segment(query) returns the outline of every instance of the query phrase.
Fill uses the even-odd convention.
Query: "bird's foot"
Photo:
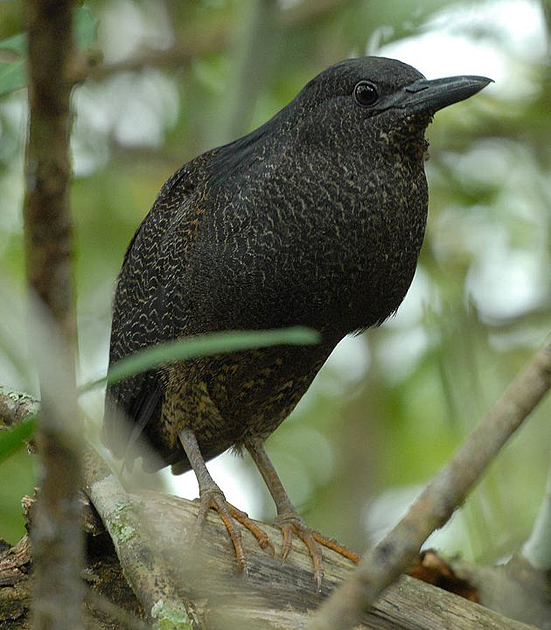
[[[314,580],[318,589],[321,589],[323,574],[322,553],[320,545],[324,546],[336,552],[355,563],[359,562],[360,556],[351,550],[339,543],[334,539],[326,537],[320,533],[308,527],[302,518],[295,513],[283,514],[277,517],[273,524],[281,530],[283,537],[281,555],[283,561],[285,561],[290,551],[291,547],[292,535],[294,534],[304,542],[308,549],[312,562]]]
[[[201,530],[204,524],[208,513],[210,509],[215,510],[224,524],[230,537],[236,556],[239,571],[245,571],[245,554],[243,548],[241,533],[236,525],[236,520],[251,532],[258,542],[262,549],[268,549],[273,556],[275,552],[273,545],[270,542],[267,534],[260,528],[256,522],[249,518],[246,513],[238,509],[227,501],[223,493],[218,489],[213,489],[202,492],[199,501],[199,510],[197,518],[197,529],[196,534]]]

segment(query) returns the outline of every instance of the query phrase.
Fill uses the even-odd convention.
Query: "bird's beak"
[[[455,76],[431,80],[421,79],[404,88],[400,99],[402,106],[406,108],[413,113],[420,112],[434,113],[443,108],[472,96],[494,81],[490,78],[479,76]]]
[[[480,76],[455,76],[432,80],[420,79],[396,92],[386,101],[382,101],[380,109],[406,109],[408,114],[423,113],[433,114],[437,111],[454,103],[467,99],[478,92],[494,80]]]

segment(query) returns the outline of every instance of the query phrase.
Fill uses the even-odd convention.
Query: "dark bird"
[[[198,478],[200,497],[199,523],[211,508],[217,510],[231,536],[240,568],[245,564],[237,520],[252,531],[263,547],[269,545],[266,534],[245,514],[228,504],[204,464],[230,447],[249,450],[277,506],[277,524],[283,532],[283,558],[288,554],[293,533],[299,536],[309,548],[318,585],[322,575],[320,543],[349,555],[346,549],[308,528],[291,503],[264,448],[264,441],[292,411],[337,343],[349,333],[379,325],[397,310],[412,281],[425,231],[428,200],[424,161],[428,145],[423,135],[435,111],[474,95],[492,80],[470,75],[428,80],[414,68],[391,58],[366,57],[342,61],[313,78],[288,105],[258,129],[227,145],[210,150],[185,164],[167,181],[127,249],[115,292],[109,365],[141,349],[169,340],[215,331],[280,328],[299,324],[321,332],[321,343],[313,346],[278,346],[167,364],[107,388],[104,436],[116,456],[132,458],[134,442],[145,439],[177,475],[192,468]],[[121,416],[133,423],[130,432]]]

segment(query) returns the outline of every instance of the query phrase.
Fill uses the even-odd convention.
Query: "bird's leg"
[[[320,533],[309,528],[296,511],[287,494],[276,471],[265,450],[263,443],[259,440],[250,440],[246,446],[262,476],[275,503],[278,515],[274,523],[282,532],[283,537],[282,550],[282,560],[286,559],[290,551],[292,534],[294,533],[306,544],[312,560],[315,582],[320,588],[323,575],[321,545],[333,550],[356,563],[361,559],[355,552],[343,546],[335,540],[324,536]]]
[[[214,509],[218,514],[225,526],[231,539],[237,559],[238,568],[241,572],[245,567],[245,557],[243,549],[241,533],[236,525],[235,521],[239,522],[252,533],[262,548],[269,548],[274,553],[273,547],[269,541],[268,536],[248,515],[229,503],[221,490],[209,473],[200,450],[194,432],[189,429],[183,429],[179,435],[180,440],[198,481],[200,500],[200,505],[197,520],[197,532],[202,528],[209,510]]]

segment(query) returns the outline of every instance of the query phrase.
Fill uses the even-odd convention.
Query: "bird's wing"
[[[210,194],[217,194],[226,184],[227,177],[236,178],[242,170],[246,172],[255,156],[255,148],[270,128],[268,123],[247,136],[224,146],[205,153],[185,165],[170,178],[160,192],[151,210],[137,230],[126,252],[119,278],[114,302],[110,349],[110,365],[143,348],[186,335],[190,306],[189,284],[184,278],[188,259],[202,215],[199,191],[207,181]],[[160,417],[164,393],[161,371],[152,369],[109,387],[106,394],[103,435],[104,440],[118,457],[126,453],[131,458],[130,449],[142,433],[146,433],[167,463],[173,463],[170,458],[179,454],[169,452],[166,445],[155,439],[155,431],[149,431]]]
[[[170,274],[166,266],[166,244],[175,222],[192,221],[195,213],[194,172],[193,162],[185,165],[169,179],[159,194],[152,208],[138,228],[127,249],[118,279],[113,309],[109,366],[123,358],[149,346],[174,338],[176,327],[171,319],[172,309],[166,306],[166,280]],[[163,399],[163,387],[158,370],[150,370],[108,387],[106,394],[103,433],[104,441],[118,457],[124,456],[133,459],[132,450],[147,424],[159,418]],[[181,250],[181,265],[185,263],[186,243],[182,243],[185,250]]]

